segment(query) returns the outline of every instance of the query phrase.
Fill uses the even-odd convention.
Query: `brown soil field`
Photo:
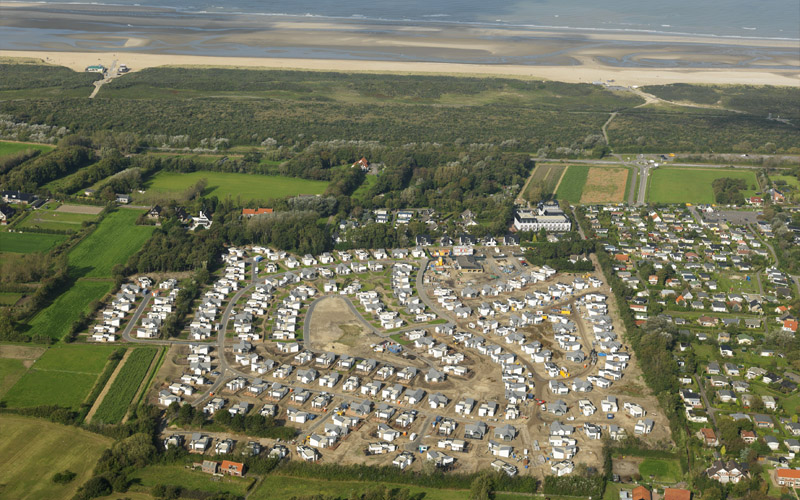
[[[582,192],[581,203],[607,203],[622,202],[624,199],[628,173],[627,169],[619,168],[591,167],[589,170],[587,180]]]
[[[26,366],[27,366],[42,355],[47,349],[43,347],[15,346],[17,345],[0,345],[0,358],[13,359],[19,359],[26,360]]]
[[[64,204],[54,211],[59,212],[72,213],[98,215],[102,211],[104,207],[96,206],[78,205],[74,205]]]

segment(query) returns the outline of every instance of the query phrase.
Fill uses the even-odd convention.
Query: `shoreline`
[[[737,84],[800,87],[800,72],[792,70],[720,69],[650,68],[627,68],[605,65],[589,57],[579,57],[580,65],[556,66],[530,66],[520,65],[452,63],[337,59],[246,57],[230,57],[195,55],[162,54],[141,52],[79,52],[38,50],[26,51],[0,50],[0,58],[39,60],[47,64],[65,66],[77,71],[83,71],[88,65],[101,64],[110,67],[113,61],[126,64],[133,71],[162,66],[189,67],[327,71],[348,73],[359,72],[429,75],[449,75],[487,77],[503,77],[557,81],[567,83],[579,83],[608,82],[613,85],[634,86],[677,83],[698,84]]]
[[[246,11],[214,11],[185,9],[173,6],[144,5],[138,4],[128,5],[98,2],[52,2],[16,0],[0,0],[0,8],[20,9],[24,8],[40,9],[44,12],[61,8],[67,8],[74,11],[83,10],[88,14],[100,9],[106,12],[128,14],[137,10],[150,12],[154,10],[179,16],[235,19],[236,17],[261,18],[270,21],[290,20],[290,22],[319,22],[335,24],[377,24],[398,25],[409,24],[419,28],[444,26],[494,30],[519,30],[531,32],[543,32],[594,34],[613,37],[628,36],[636,36],[645,37],[649,40],[658,37],[729,41],[760,42],[795,43],[800,42],[800,32],[795,36],[755,36],[744,34],[703,33],[637,28],[556,25],[518,23],[498,20],[493,22],[487,20],[461,21],[450,21],[445,17],[431,16],[411,19],[357,16],[339,16],[323,14]]]

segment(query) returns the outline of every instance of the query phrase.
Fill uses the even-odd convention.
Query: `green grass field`
[[[393,489],[408,490],[411,495],[416,495],[422,493],[425,500],[461,500],[469,496],[469,490],[451,490],[428,488],[410,485],[362,482],[358,481],[333,481],[309,478],[298,478],[275,475],[268,475],[258,486],[249,498],[253,500],[288,500],[296,496],[305,497],[321,494],[350,498],[357,494],[361,494],[373,488],[384,486]],[[515,497],[503,497],[509,499]]]
[[[796,189],[800,188],[800,181],[796,176],[788,175],[778,175],[770,174],[769,178],[774,181],[784,181],[787,185]]]
[[[58,230],[76,232],[81,229],[83,222],[93,221],[97,219],[97,215],[63,212],[57,212],[58,204],[52,203],[38,210],[30,211],[20,223],[18,227],[23,228]]]
[[[322,194],[327,187],[328,182],[288,177],[255,175],[206,171],[200,171],[191,173],[159,172],[148,184],[146,193],[142,196],[148,199],[161,196],[165,198],[176,197],[203,178],[209,181],[204,195],[222,198],[229,196],[235,199],[240,196],[242,200],[265,200],[303,194]],[[139,198],[134,194],[134,200]]]
[[[22,359],[14,359],[0,358],[0,397],[1,399],[25,373],[27,370]]]
[[[0,157],[13,154],[24,150],[33,149],[39,150],[43,152],[47,152],[55,148],[54,146],[32,143],[23,143],[4,141],[0,141]]]
[[[72,323],[77,320],[82,312],[87,310],[91,302],[101,299],[106,293],[110,292],[113,284],[109,281],[96,281],[78,280],[72,287],[61,295],[51,304],[32,318],[29,323],[32,333],[39,333],[47,335],[55,339],[61,339],[67,334]]]
[[[2,241],[0,248],[1,252],[26,253],[43,252],[47,251],[65,239],[67,236],[61,235],[34,233],[9,233],[2,233]]]
[[[72,497],[80,486],[89,478],[103,450],[111,446],[111,439],[73,427],[51,423],[41,419],[31,419],[9,415],[0,415],[0,463],[4,464],[3,473],[0,477],[0,497],[19,500],[36,499],[67,499]],[[50,479],[54,473],[69,470],[77,474],[73,481],[64,485],[53,483]]]
[[[0,306],[7,306],[16,304],[24,295],[20,293],[10,292],[0,292]]]
[[[153,465],[135,470],[130,477],[137,485],[133,487],[134,491],[144,491],[149,492],[156,484],[179,486],[185,489],[200,490],[212,493],[221,493],[228,492],[240,496],[244,496],[249,485],[254,480],[250,478],[238,478],[230,476],[226,476],[213,481],[211,476],[200,471],[187,470],[183,465]]]
[[[107,362],[108,358],[115,348],[111,346],[89,345],[61,345],[48,349],[22,376],[5,395],[2,400],[10,407],[30,407],[49,404],[75,408],[81,404],[91,390],[98,376]]]
[[[570,165],[561,181],[556,193],[557,199],[569,201],[571,203],[578,203],[580,200],[588,177],[589,167],[584,165]]]
[[[108,392],[103,399],[92,420],[113,424],[120,422],[125,415],[147,372],[157,351],[155,347],[142,347],[136,349],[130,354],[114,380]]]
[[[366,175],[363,182],[352,194],[351,197],[359,200],[363,200],[372,186],[377,183],[378,176],[372,175]]]
[[[662,167],[651,172],[648,182],[647,201],[657,203],[677,203],[710,204],[715,202],[712,182],[716,179],[726,177],[745,180],[748,189],[741,193],[746,197],[753,196],[756,190],[750,190],[751,186],[758,186],[755,172],[750,170],[713,169],[695,168],[680,168]]]
[[[117,264],[125,264],[128,258],[142,247],[154,230],[154,226],[136,226],[135,221],[142,212],[135,210],[121,209],[107,215],[93,232],[70,251],[69,258],[70,272],[82,277],[110,277],[113,266]]]
[[[682,476],[678,460],[646,458],[639,466],[639,472],[643,478],[648,479],[652,474],[656,481],[671,483],[677,482]]]

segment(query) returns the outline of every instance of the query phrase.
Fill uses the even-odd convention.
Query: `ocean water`
[[[338,0],[334,1],[304,0],[279,1],[275,0],[106,0],[92,2],[45,0],[39,3],[65,3],[170,8],[181,12],[211,15],[242,14],[273,16],[302,16],[333,19],[356,19],[394,22],[472,24],[492,26],[547,27],[566,29],[664,33],[753,38],[800,39],[800,3],[796,0],[528,0],[494,2],[483,0],[405,0],[388,2],[384,0]]]

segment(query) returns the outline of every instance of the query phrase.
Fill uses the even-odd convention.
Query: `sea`
[[[138,7],[169,8],[182,13],[202,15],[244,14],[254,16],[292,16],[336,20],[346,19],[353,20],[411,23],[421,25],[425,23],[587,31],[602,31],[764,39],[800,40],[800,2],[796,0],[520,0],[516,1],[494,0],[334,0],[228,0],[224,1],[190,0],[104,0],[100,2],[71,2],[45,0],[35,3],[106,5]]]

